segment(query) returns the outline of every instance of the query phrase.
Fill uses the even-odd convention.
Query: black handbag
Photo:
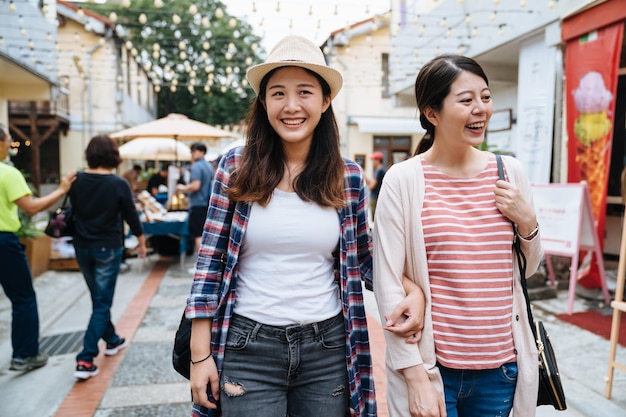
[[[185,317],[185,313],[183,312],[179,325],[175,335],[174,344],[172,352],[172,363],[174,370],[186,379],[190,379],[190,367],[191,359],[190,344],[192,320]],[[226,254],[222,254],[220,262],[221,262],[222,274],[226,263]]]
[[[192,320],[186,318],[184,312],[176,332],[172,356],[172,361],[175,371],[187,379],[190,379],[190,367],[191,357],[190,346],[191,328]]]
[[[72,236],[74,232],[74,223],[72,209],[71,205],[68,204],[68,196],[66,193],[62,205],[53,212],[50,215],[48,223],[44,231],[46,235],[55,238],[68,236]]]
[[[527,288],[527,282],[525,274],[526,268],[526,258],[520,246],[519,238],[515,236],[513,244],[513,248],[516,254],[521,277],[521,282],[525,298],[529,323],[537,345],[538,354],[539,384],[537,405],[551,405],[557,410],[563,410],[567,409],[564,391],[562,385],[555,355],[551,343],[550,339],[542,322],[534,320]],[[505,180],[504,174],[502,166],[501,156],[496,154],[499,175],[500,179]]]

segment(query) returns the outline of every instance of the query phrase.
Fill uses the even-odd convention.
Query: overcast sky
[[[254,28],[256,34],[263,38],[263,45],[268,52],[284,36],[291,34],[297,34],[305,36],[319,44],[323,43],[330,33],[345,26],[387,11],[390,7],[390,0],[237,0],[221,0],[226,4],[228,13],[241,18],[245,17],[247,22]],[[253,13],[253,3],[256,7],[256,13]],[[277,12],[277,3],[280,7]]]

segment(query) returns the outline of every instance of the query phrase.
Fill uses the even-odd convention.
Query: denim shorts
[[[346,333],[343,314],[320,322],[305,325],[275,326],[265,325],[238,315],[233,316],[228,333],[223,367],[220,384],[220,401],[223,417],[238,417],[242,416],[271,417],[288,415],[292,417],[344,417],[349,411],[349,391],[346,352]]]

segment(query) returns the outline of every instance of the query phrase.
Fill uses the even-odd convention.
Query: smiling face
[[[313,138],[314,131],[319,122],[322,115],[329,107],[331,100],[330,96],[324,97],[321,84],[317,78],[300,67],[285,67],[279,69],[271,75],[266,86],[264,103],[270,124],[280,137],[285,147],[301,146],[309,148]]]
[[[436,142],[450,146],[461,144],[475,146],[480,145],[483,141],[488,122],[493,112],[493,105],[489,88],[484,79],[479,76],[467,71],[462,71],[451,85],[450,91],[444,100],[440,112],[430,109],[425,112],[426,117],[435,127]]]

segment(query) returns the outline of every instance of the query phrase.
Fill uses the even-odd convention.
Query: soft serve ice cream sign
[[[612,124],[608,113],[613,97],[612,93],[607,89],[601,74],[594,71],[589,71],[581,78],[578,88],[573,91],[574,101],[579,114],[574,124],[574,132],[578,141],[576,158],[579,164],[582,178],[589,186],[591,200],[594,211],[601,206],[601,201],[603,197],[606,171],[605,161],[606,153],[610,148],[610,135]]]

